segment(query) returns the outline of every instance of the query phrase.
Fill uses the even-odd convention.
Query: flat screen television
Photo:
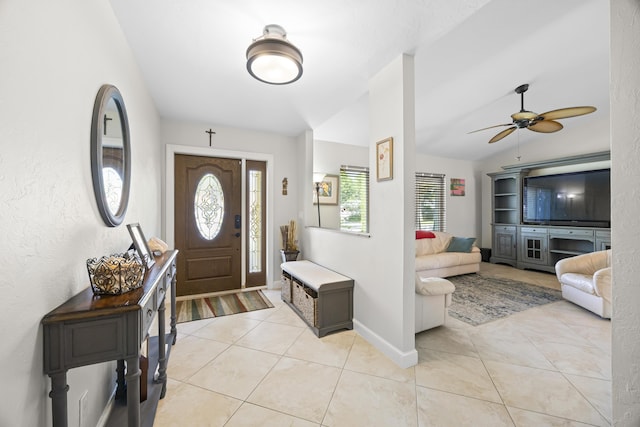
[[[524,177],[523,206],[523,224],[596,227],[609,228],[611,220],[610,201],[610,169],[594,170],[551,175]]]

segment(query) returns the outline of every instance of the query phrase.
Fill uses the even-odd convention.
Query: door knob
[[[235,232],[235,237],[240,237],[241,234],[238,232],[236,234]]]

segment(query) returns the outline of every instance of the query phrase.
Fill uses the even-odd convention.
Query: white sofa
[[[416,250],[415,265],[416,274],[415,279],[416,286],[415,305],[415,328],[416,333],[445,324],[448,317],[448,309],[452,299],[452,294],[455,290],[455,286],[444,278],[452,276],[478,272],[481,260],[481,254],[479,248],[475,246],[474,239],[462,239],[467,246],[471,243],[470,252],[447,252],[455,236],[447,232],[430,232],[433,237],[421,238],[416,238],[415,246]]]
[[[435,238],[428,238],[416,239],[415,246],[416,250],[415,263],[416,274],[421,278],[434,277],[439,277],[443,278],[458,275],[478,272],[480,268],[481,258],[480,249],[473,243],[470,253],[460,252],[447,252],[447,248],[454,237],[451,233],[434,231]]]
[[[416,293],[415,298],[415,334],[447,323],[448,309],[452,300],[452,294],[455,290],[455,286],[446,279],[433,277],[421,278],[416,273],[415,282]]]
[[[563,259],[557,262],[555,266],[556,275],[561,285],[562,294],[564,298],[605,318],[611,318],[612,311],[611,296],[611,249],[603,251],[598,251]]]

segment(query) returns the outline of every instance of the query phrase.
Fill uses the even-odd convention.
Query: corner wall
[[[0,335],[3,341],[0,356],[4,392],[0,407],[0,426],[51,426],[50,380],[43,373],[43,343],[40,322],[43,316],[89,285],[85,259],[125,250],[132,243],[125,224],[138,221],[148,237],[160,233],[160,172],[159,117],[108,1],[83,1],[5,0],[0,3],[0,61],[2,72],[0,83],[0,131],[2,148],[0,152],[0,223],[2,271],[0,278]],[[90,130],[94,101],[101,84],[113,84],[120,90],[127,110],[131,133],[132,179],[128,211],[122,225],[112,228],[105,226],[98,212],[92,186],[90,162]],[[88,390],[88,410],[84,425],[96,425],[114,388],[115,366],[114,362],[70,370],[68,376],[68,403],[69,425],[78,425],[78,400],[83,391]]]
[[[372,128],[368,162],[371,173],[370,186],[370,237],[345,233],[314,227],[305,228],[306,258],[354,279],[354,327],[361,335],[400,366],[409,367],[416,363],[414,311],[415,297],[415,255],[413,217],[414,213],[415,135],[413,58],[403,55],[393,61],[370,80],[370,109]],[[394,138],[393,162],[393,180],[376,182],[376,142],[391,136]],[[303,172],[310,188],[313,148],[308,146],[303,155],[307,171]],[[311,200],[305,204],[304,196],[300,202],[304,208],[305,216],[310,215]]]
[[[613,424],[617,427],[636,426],[640,425],[640,320],[640,288],[639,284],[640,272],[638,239],[640,235],[640,225],[637,218],[640,211],[640,124],[640,104],[638,100],[640,91],[640,3],[636,0],[617,0],[610,2],[611,54],[611,84],[610,88],[611,104],[612,178],[612,225],[613,272],[612,363],[612,374]]]

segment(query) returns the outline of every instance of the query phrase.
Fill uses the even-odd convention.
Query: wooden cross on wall
[[[209,134],[209,142],[210,148],[212,145],[212,135],[217,133],[214,130],[213,132],[211,128],[208,130],[204,132],[208,134]]]

